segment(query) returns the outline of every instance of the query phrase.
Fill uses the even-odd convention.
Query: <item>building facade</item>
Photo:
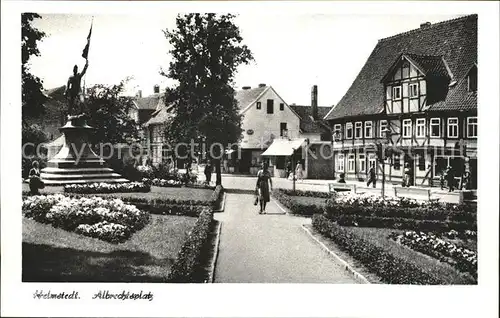
[[[477,14],[451,20],[434,24],[424,23],[418,29],[380,40],[348,91],[341,100],[325,117],[333,131],[334,167],[335,177],[344,172],[346,179],[365,181],[370,165],[377,167],[378,178],[384,171],[387,182],[401,183],[405,164],[411,169],[411,185],[434,186],[439,184],[439,176],[450,165],[458,180],[466,170],[471,173],[470,187],[475,188],[477,184],[477,133],[478,129],[477,110]]]

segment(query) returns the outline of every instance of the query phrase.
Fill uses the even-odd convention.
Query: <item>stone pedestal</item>
[[[89,141],[89,136],[93,129],[87,124],[85,115],[82,115],[69,117],[67,123],[59,129],[64,135],[64,144],[59,152],[47,163],[47,167],[41,170],[41,178],[47,186],[54,185],[77,184],[99,182],[116,183],[129,181],[119,174],[114,172],[111,168],[106,167],[105,160],[101,158],[91,149]]]

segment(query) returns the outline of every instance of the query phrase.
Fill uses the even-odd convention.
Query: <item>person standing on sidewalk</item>
[[[264,162],[262,165],[262,170],[258,170],[257,176],[256,191],[258,195],[258,199],[260,204],[260,209],[259,214],[265,214],[266,205],[270,200],[270,192],[272,189],[272,181],[270,172],[268,170],[268,163]]]
[[[369,179],[367,183],[367,187],[369,187],[371,183],[373,184],[373,188],[376,188],[376,177],[375,168],[373,164],[372,164],[369,171]]]
[[[206,184],[209,185],[210,185],[212,172],[212,167],[210,161],[207,161],[206,166],[205,164],[204,172],[206,179]]]
[[[302,182],[303,178],[303,169],[302,165],[300,161],[298,161],[296,168],[296,178],[297,180],[301,180]]]
[[[446,175],[445,176],[448,188],[449,193],[450,192],[454,191],[455,183],[455,176],[454,171],[453,171],[451,166],[448,166],[446,171]]]
[[[407,161],[405,164],[404,172],[403,183],[403,187],[408,187],[410,186],[411,174],[411,170]]]

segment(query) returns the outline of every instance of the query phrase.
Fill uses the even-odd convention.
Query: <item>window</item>
[[[432,118],[430,121],[430,133],[431,137],[440,137],[440,118]]]
[[[365,154],[359,154],[359,172],[366,172],[366,159]]]
[[[280,103],[280,111],[284,111],[284,103]]]
[[[355,155],[353,154],[349,154],[348,159],[348,172],[355,172]]]
[[[423,154],[419,154],[418,157],[418,167],[419,171],[424,171],[426,170],[425,163],[425,156]]]
[[[353,137],[353,127],[352,123],[346,123],[346,138],[348,139],[352,139]]]
[[[397,86],[393,87],[393,100],[400,100],[401,98],[401,86]]]
[[[477,136],[478,130],[477,117],[468,117],[467,120],[467,137],[470,138],[477,138]]]
[[[404,121],[403,119],[403,124],[402,135],[404,138],[408,138],[411,137],[412,124],[411,119],[405,119]]]
[[[288,137],[287,134],[287,123],[280,123],[280,136],[283,137]]]
[[[270,99],[268,99],[267,102],[267,113],[269,114],[273,114],[274,112],[274,100]]]
[[[387,128],[387,121],[385,120],[381,120],[380,122],[379,137],[383,138],[387,137],[385,135],[385,131]]]
[[[448,118],[448,138],[458,138],[458,118]]]
[[[425,118],[418,118],[420,119],[416,119],[416,137],[425,137]]]
[[[335,124],[334,127],[334,136],[335,140],[340,140],[341,138],[341,124]]]
[[[344,156],[343,154],[339,154],[338,156],[337,165],[337,171],[340,172],[344,172]]]
[[[366,123],[365,121],[365,138],[372,138],[372,123],[371,121],[367,121]]]
[[[478,68],[474,67],[469,74],[467,78],[468,80],[468,91],[471,92],[476,92],[477,90],[477,69]]]
[[[418,97],[419,93],[418,90],[418,84],[416,83],[414,83],[409,85],[409,97]]]
[[[257,102],[256,105],[256,107],[259,111],[261,108],[261,102]]]
[[[400,155],[398,154],[394,154],[393,159],[393,166],[395,170],[400,170],[401,166],[400,159]]]
[[[362,138],[362,122],[356,122],[355,125],[355,138],[357,139]]]

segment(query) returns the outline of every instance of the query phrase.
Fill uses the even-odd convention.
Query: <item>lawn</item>
[[[196,218],[180,216],[151,215],[151,222],[143,229],[134,234],[128,241],[120,244],[112,244],[96,239],[58,229],[46,224],[23,218],[23,282],[164,282],[175,259],[188,233],[196,222]]]
[[[290,196],[290,198],[295,202],[304,205],[325,205],[327,199],[323,198],[312,197],[298,196]]]
[[[436,273],[451,284],[460,284],[464,282],[464,275],[469,276],[471,275],[461,273],[450,265],[440,261],[432,257],[413,250],[407,247],[403,246],[388,238],[389,234],[392,232],[403,232],[399,230],[380,228],[354,227],[343,227],[352,233],[365,239],[380,247],[394,255],[403,259],[409,261],[422,268],[428,269]]]
[[[151,186],[151,192],[145,193],[116,193],[96,194],[96,196],[120,198],[134,198],[155,199],[159,198],[164,199],[191,200],[210,200],[213,190],[209,189],[181,187],[161,187]],[[63,193],[63,187],[55,186],[51,186],[40,190],[40,194],[44,194]],[[29,185],[24,183],[23,184],[23,191],[29,191]]]

